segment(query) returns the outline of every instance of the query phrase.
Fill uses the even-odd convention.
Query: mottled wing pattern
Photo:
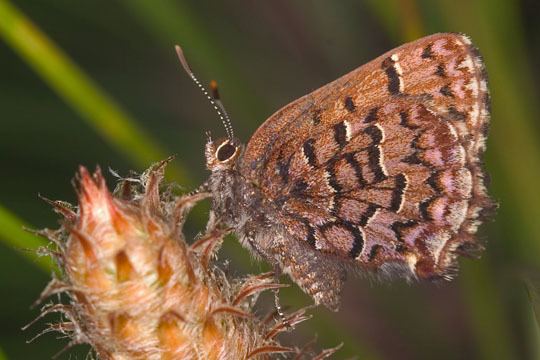
[[[454,272],[456,253],[469,253],[482,247],[473,238],[484,210],[493,207],[486,192],[480,157],[484,150],[489,118],[489,98],[484,67],[480,56],[467,37],[459,34],[436,34],[399,47],[283,108],[266,121],[257,131],[249,142],[239,169],[247,179],[258,185],[269,202],[275,207],[278,220],[293,237],[323,252],[351,259],[365,267],[379,269],[397,263],[410,269],[413,276],[420,278],[447,278]]]

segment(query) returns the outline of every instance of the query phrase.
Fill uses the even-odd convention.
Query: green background
[[[540,78],[540,7],[537,0],[370,0],[362,1],[294,0],[241,1],[105,0],[84,1],[64,0],[0,1],[0,240],[0,359],[48,359],[66,343],[49,334],[30,344],[24,343],[55,318],[51,316],[23,333],[20,328],[39,313],[29,308],[49,279],[48,261],[36,260],[29,248],[35,248],[41,240],[20,230],[23,223],[32,228],[57,227],[57,217],[36,195],[75,202],[71,181],[78,165],[110,167],[125,175],[129,169],[141,171],[154,161],[174,153],[178,156],[169,172],[170,178],[190,189],[205,179],[203,151],[206,130],[222,135],[221,125],[199,92],[179,66],[172,45],[181,43],[195,72],[204,83],[215,78],[238,135],[245,141],[274,110],[402,43],[434,32],[455,31],[470,35],[483,54],[489,74],[493,103],[492,123],[486,162],[492,178],[491,193],[501,206],[494,220],[483,227],[480,235],[488,244],[481,261],[462,260],[462,274],[451,284],[381,284],[355,278],[348,283],[341,312],[334,314],[318,308],[313,319],[301,326],[292,341],[302,341],[317,334],[320,346],[331,347],[344,341],[344,347],[334,358],[388,359],[539,359],[538,327],[535,317],[537,271],[540,261],[540,147],[538,82]],[[237,273],[262,270],[233,239],[227,242],[220,258],[230,258]],[[295,287],[282,294],[283,303],[296,307],[310,303]],[[79,347],[60,358],[83,358],[87,349]],[[194,228],[204,219],[204,209],[199,209],[190,227]]]

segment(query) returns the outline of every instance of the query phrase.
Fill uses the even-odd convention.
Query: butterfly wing
[[[258,186],[266,199],[274,206],[278,222],[285,227],[290,236],[322,252],[349,259],[364,267],[389,270],[391,263],[411,271],[406,275],[424,278],[449,278],[455,267],[456,252],[468,253],[480,247],[473,236],[480,222],[482,212],[492,206],[487,194],[480,158],[484,150],[489,118],[489,98],[483,62],[468,38],[459,34],[435,34],[401,46],[286,106],[269,118],[256,132],[249,142],[240,164],[240,172],[251,182]]]

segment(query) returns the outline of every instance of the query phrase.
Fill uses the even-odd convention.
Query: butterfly
[[[283,107],[261,125],[245,146],[233,135],[228,117],[217,100],[212,102],[225,121],[228,137],[217,140],[208,139],[205,151],[207,167],[211,173],[205,187],[212,195],[212,210],[221,224],[231,229],[251,252],[285,273],[319,304],[338,310],[343,286],[348,273],[369,273],[383,278],[392,277],[425,280],[451,279],[456,272],[458,255],[474,256],[484,248],[474,236],[486,213],[495,207],[486,191],[486,178],[481,157],[485,150],[490,116],[490,102],[486,72],[482,58],[467,36],[453,33],[441,33],[425,37],[393,49],[368,63]],[[187,71],[207,96],[211,98],[192,73],[179,49],[180,58]]]

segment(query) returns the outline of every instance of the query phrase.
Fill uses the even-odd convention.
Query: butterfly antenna
[[[225,118],[225,120],[224,124],[225,128],[228,128],[227,133],[231,135],[231,139],[234,135],[232,124],[227,112],[220,98],[219,92],[218,89],[218,85],[216,81],[212,80],[210,83],[210,88],[212,96],[212,97],[215,102],[219,107]]]
[[[213,92],[213,96],[210,95],[206,89],[197,78],[189,66],[183,52],[182,48],[178,45],[176,45],[175,48],[180,62],[183,68],[193,81],[199,88],[206,97],[210,103],[214,108],[223,124],[228,137],[231,141],[233,138],[233,133],[231,121],[221,102],[219,98],[219,94],[217,90],[217,83],[211,83],[211,87]]]

